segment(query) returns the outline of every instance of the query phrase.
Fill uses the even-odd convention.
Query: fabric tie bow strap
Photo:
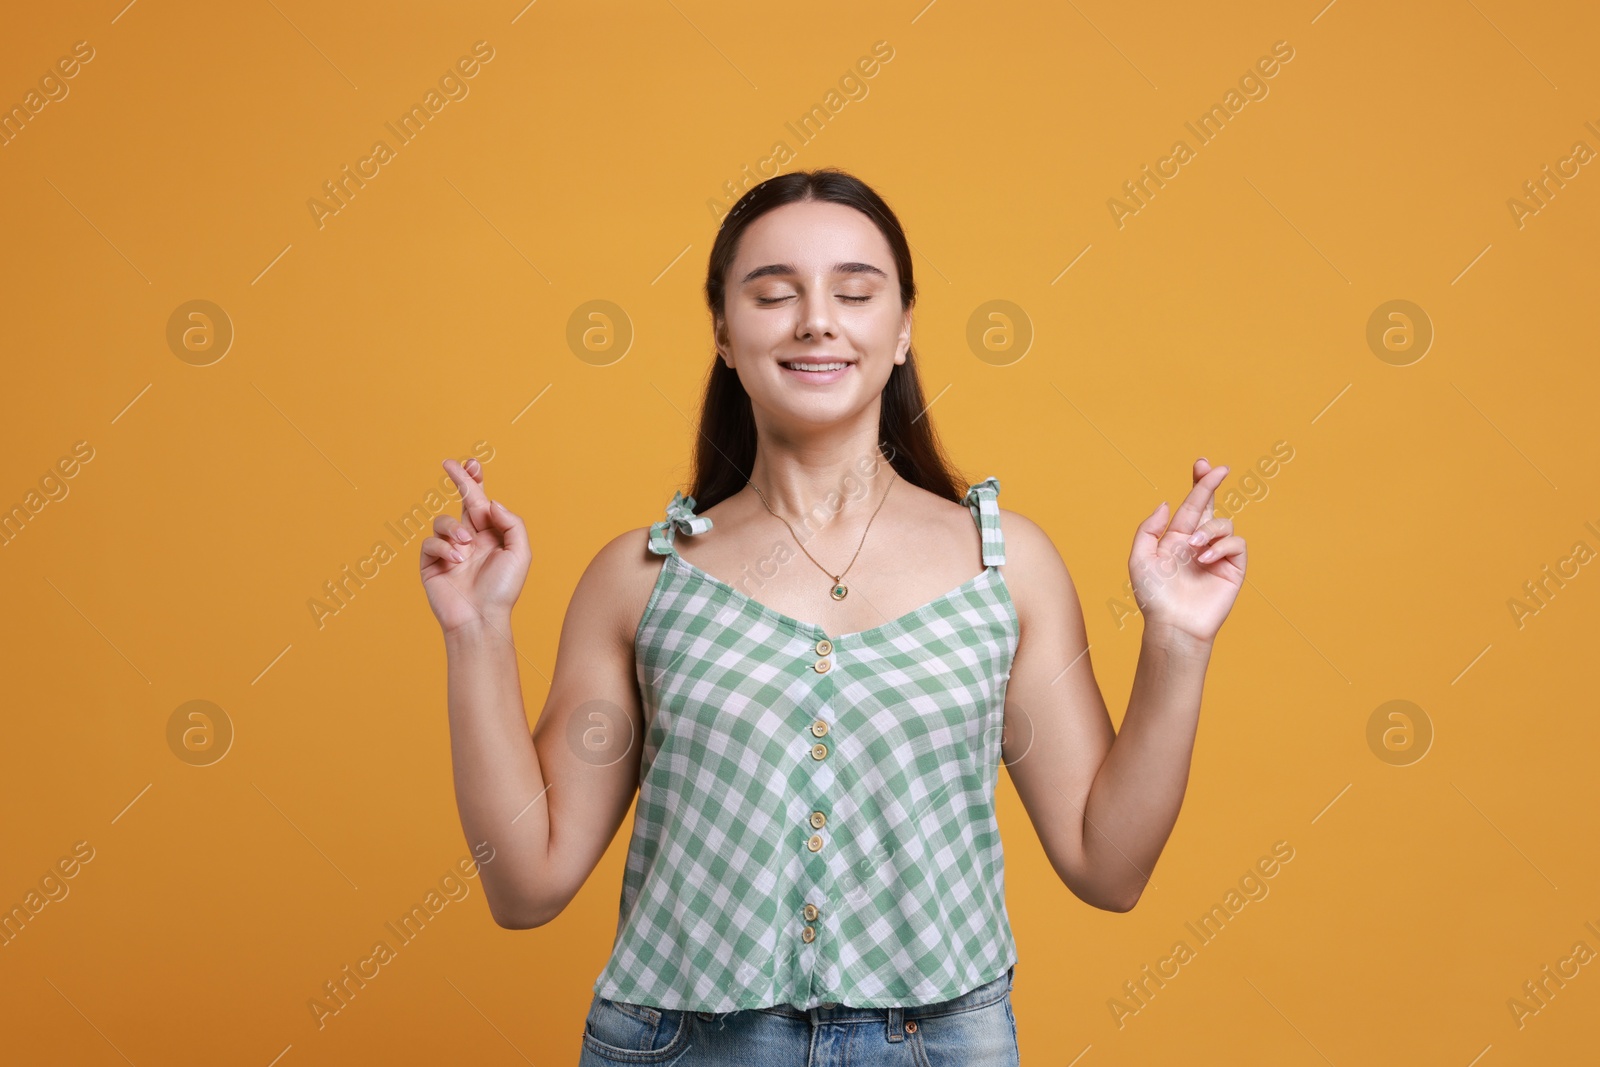
[[[681,490],[676,492],[666,511],[668,517],[650,526],[650,549],[657,554],[668,554],[673,552],[673,541],[676,534],[695,535],[712,529],[713,523],[709,517],[695,515],[695,499],[691,496],[686,496]]]
[[[1000,486],[998,479],[992,476],[969,487],[963,501],[971,511],[980,528],[982,537],[982,561],[985,566],[1003,565],[1005,561],[997,496]]]

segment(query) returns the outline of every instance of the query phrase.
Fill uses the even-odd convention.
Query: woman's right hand
[[[523,587],[532,558],[523,521],[497,502],[491,503],[483,490],[481,466],[476,459],[468,459],[466,468],[451,458],[442,464],[456,484],[463,500],[460,520],[444,512],[434,518],[433,533],[421,545],[420,573],[429,604],[446,634],[481,623],[504,625]]]

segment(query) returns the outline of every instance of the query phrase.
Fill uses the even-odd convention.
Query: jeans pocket
[[[984,1006],[914,1019],[916,1028],[909,1041],[918,1067],[1018,1067],[1020,1059],[1008,992]],[[907,1014],[908,1030],[913,1018],[909,1008]]]
[[[688,1012],[611,1000],[595,995],[585,1023],[583,1042],[586,1051],[610,1062],[636,1064],[665,1062],[677,1056],[688,1044],[690,1023]]]

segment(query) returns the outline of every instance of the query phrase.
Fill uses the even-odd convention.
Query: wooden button
[[[819,737],[824,736],[828,733],[829,725],[825,720],[816,719],[811,726],[811,731],[814,735]]]
[[[807,840],[807,846],[810,851],[815,852],[819,851],[823,846],[823,838],[819,834],[814,834]]]
[[[815,939],[815,930],[813,926],[808,925],[803,928],[801,936],[804,942],[809,943]]]
[[[810,823],[813,828],[820,829],[826,824],[826,814],[819,810],[811,812],[810,819]]]
[[[812,746],[811,751],[812,758],[819,761],[825,758],[828,752],[826,744],[819,742]]]
[[[826,659],[819,659],[814,665],[814,670],[818,673],[826,673],[831,667],[830,661]]]
[[[816,920],[819,914],[819,911],[814,904],[807,903],[803,910],[804,917],[809,922]]]
[[[826,656],[830,654],[833,648],[831,641],[825,638],[819,640],[816,644],[815,649],[816,653],[821,656]]]

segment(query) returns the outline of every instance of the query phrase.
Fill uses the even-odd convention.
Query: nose
[[[831,339],[836,337],[835,309],[826,287],[811,287],[798,303],[800,313],[796,326],[796,338],[804,340],[823,338]]]

